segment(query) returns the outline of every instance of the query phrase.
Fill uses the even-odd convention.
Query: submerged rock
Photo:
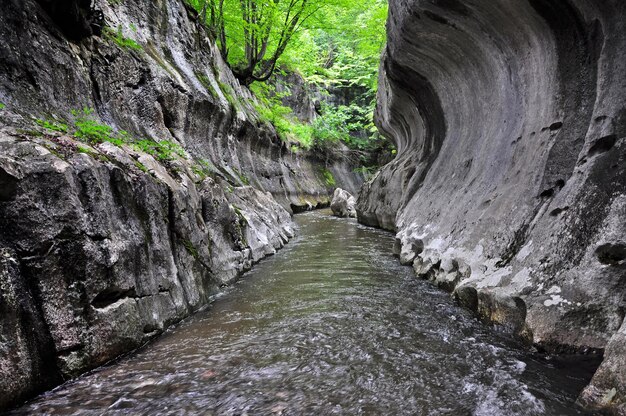
[[[330,207],[334,215],[341,217],[347,217],[356,218],[356,212],[355,207],[356,201],[353,195],[343,189],[337,188],[333,194],[331,203]]]

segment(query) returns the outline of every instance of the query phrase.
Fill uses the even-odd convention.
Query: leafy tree
[[[257,109],[260,115],[275,126],[278,133],[286,140],[300,142],[301,146],[321,152],[333,151],[339,141],[345,143],[360,157],[386,145],[375,129],[372,118],[375,103],[380,55],[386,39],[387,0],[189,0],[198,11],[221,52],[242,84],[248,86],[258,99]],[[281,81],[271,76],[284,72],[297,72],[321,94],[336,97],[321,106],[319,117],[310,124],[300,122],[282,102],[284,92],[278,93],[274,86]]]
[[[278,61],[296,33],[305,21],[321,8],[324,2],[319,0],[192,0],[192,4],[200,11],[201,19],[206,22],[212,37],[218,44],[223,57],[229,62],[236,76],[243,85],[249,85],[255,81],[265,81],[269,79],[276,68]]]
[[[265,81],[269,79],[277,67],[281,66],[301,73],[314,81],[339,82],[362,85],[375,91],[379,56],[386,37],[385,24],[387,13],[387,0],[188,0],[199,12],[201,21],[205,22],[224,59],[228,62],[241,83],[247,86],[256,81]]]

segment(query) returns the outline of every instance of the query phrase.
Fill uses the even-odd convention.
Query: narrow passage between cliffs
[[[41,396],[11,414],[225,414],[309,414],[530,415],[534,414],[567,415],[585,414],[573,403],[595,369],[583,364],[542,356],[482,323],[426,281],[417,280],[410,268],[401,266],[392,255],[393,235],[357,224],[354,220],[332,218],[326,210],[295,216],[300,228],[299,236],[277,255],[260,263],[239,282],[216,298],[209,308],[172,329],[156,341],[124,359],[79,378]]]

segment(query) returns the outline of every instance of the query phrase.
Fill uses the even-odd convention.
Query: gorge
[[[579,382],[578,403],[587,410],[626,415],[626,59],[626,4],[619,0],[390,0],[386,44],[380,66],[375,123],[394,146],[394,158],[365,182],[348,150],[340,145],[324,156],[289,141],[261,114],[255,94],[241,84],[203,26],[198,10],[182,0],[4,0],[0,17],[0,349],[0,409],[7,409],[134,350],[200,310],[262,258],[274,254],[297,234],[292,213],[328,206],[336,187],[357,195],[356,212],[359,223],[396,232],[394,252],[419,275],[452,294],[455,300],[501,333],[513,335],[539,354],[573,354],[572,368],[594,356],[603,359],[592,379]],[[329,229],[349,233],[348,219]],[[316,105],[308,105],[307,118],[315,118]],[[525,414],[551,414],[540,406]],[[443,296],[421,288],[418,296]],[[460,314],[447,305],[440,314]],[[391,271],[404,269],[383,262]]]

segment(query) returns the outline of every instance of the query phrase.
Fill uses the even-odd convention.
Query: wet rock
[[[506,331],[520,336],[528,341],[532,341],[532,333],[526,323],[526,318],[527,310],[526,303],[519,297],[511,296],[494,291],[488,290],[477,291],[478,295],[478,314],[490,322],[498,325],[505,329]]]
[[[418,233],[413,230],[404,230],[397,234],[394,249],[395,254],[399,256],[401,263],[405,265],[412,265],[414,261],[424,250],[424,244]]]
[[[613,335],[606,348],[605,353],[605,358],[595,374],[591,383],[582,393],[579,400],[584,405],[601,410],[613,410],[618,415],[626,414],[626,397],[623,391],[617,387],[626,384],[626,380],[623,369],[626,364],[626,323],[623,323],[619,331]]]
[[[0,367],[0,383],[21,383],[4,386],[18,398],[54,384],[55,380],[75,376],[143,344],[169,326],[201,308],[220,287],[231,282],[264,256],[273,254],[296,234],[289,213],[268,194],[251,187],[235,187],[229,192],[226,185],[209,178],[196,182],[180,172],[170,172],[148,155],[142,156],[150,172],[123,169],[113,163],[80,152],[63,161],[51,153],[37,153],[37,144],[0,134],[0,148],[3,154],[20,173],[16,197],[0,203],[0,224],[2,239],[15,247],[4,264],[16,266],[2,271],[2,279],[12,300],[7,300],[3,323],[13,322],[13,327],[0,344],[16,349]],[[23,333],[23,324],[36,330]],[[40,368],[49,372],[42,378]],[[0,159],[0,168],[8,169]]]
[[[478,312],[478,295],[477,291],[474,287],[468,286],[463,286],[457,288],[454,292],[454,297],[457,302],[462,306],[474,312]]]
[[[440,288],[449,292],[453,292],[454,290],[461,280],[461,276],[457,271],[447,272],[449,273],[442,272],[438,273],[435,279],[436,285]]]
[[[621,243],[607,243],[602,245],[597,248],[595,252],[597,257],[600,262],[604,264],[617,266],[624,263],[626,259],[626,243],[619,242]]]
[[[50,10],[33,0],[8,2],[0,18],[0,34],[7,48],[0,49],[0,60],[8,64],[0,67],[0,101],[7,106],[0,114],[0,124],[15,126],[26,131],[33,130],[32,116],[42,119],[51,117],[68,122],[73,121],[72,111],[88,107],[94,109],[96,118],[135,137],[170,141],[182,145],[204,170],[239,185],[250,185],[272,194],[287,211],[330,201],[327,186],[319,174],[319,162],[312,153],[304,151],[293,152],[269,124],[262,123],[251,102],[250,92],[239,84],[208,38],[198,31],[195,14],[183,2],[176,0],[157,2],[144,1],[127,3],[99,1],[90,3],[103,11],[108,28],[119,29],[124,37],[134,40],[141,47],[137,51],[119,46],[107,36],[91,36],[79,44],[69,43],[51,21]],[[354,173],[348,152],[340,149],[330,154],[326,167],[342,189],[355,193],[362,182],[361,175]],[[40,0],[47,4],[71,3],[82,7],[88,0]]]
[[[413,262],[413,266],[415,273],[418,277],[425,278],[427,279],[430,272],[436,269],[438,263],[434,263],[428,258],[425,259],[417,256]]]
[[[37,0],[48,12],[50,16],[61,31],[69,38],[76,41],[79,41],[96,33],[101,33],[103,22],[104,24],[102,12],[93,8],[92,0]]]
[[[417,256],[422,252],[424,247],[422,239],[411,237],[410,236],[405,238],[401,239],[402,244],[400,254],[400,263],[407,265],[411,265]]]
[[[347,217],[356,218],[355,203],[355,198],[348,192],[340,188],[336,188],[333,194],[331,203],[330,207],[334,215],[341,217]]]
[[[0,388],[0,408],[25,399],[39,390],[53,386],[61,381],[60,377],[55,372],[53,343],[45,327],[45,323],[38,310],[36,301],[31,294],[30,290],[20,271],[19,257],[15,251],[0,246],[0,315],[1,319],[0,330]]]

